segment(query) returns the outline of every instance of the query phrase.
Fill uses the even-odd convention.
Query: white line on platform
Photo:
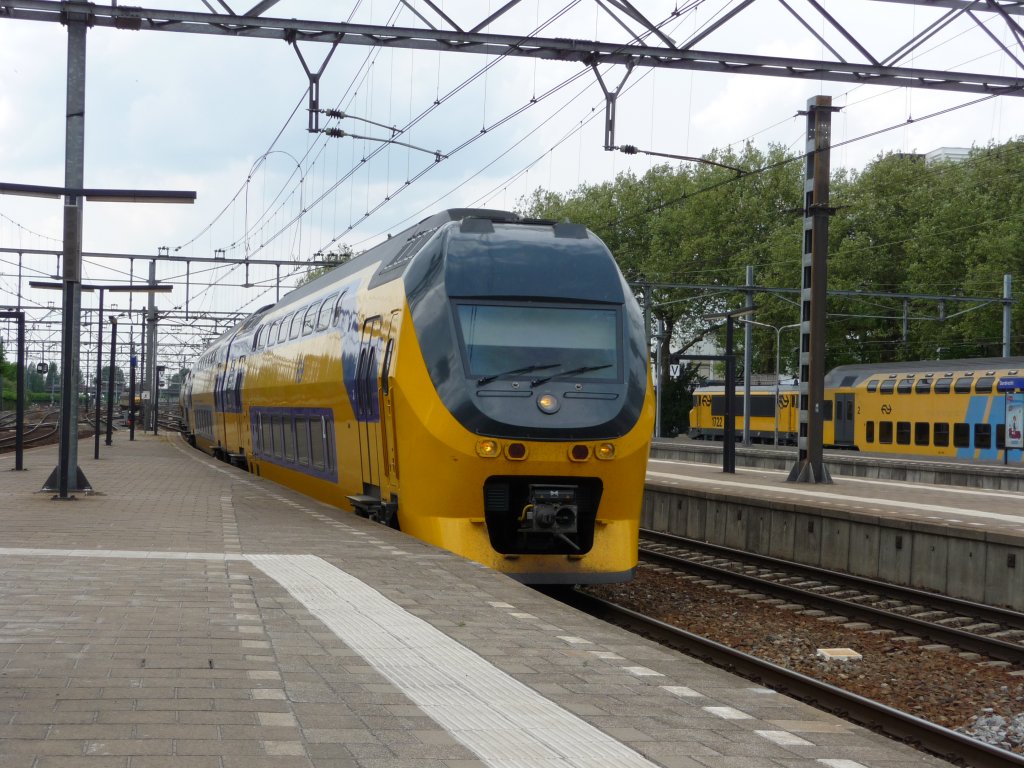
[[[372,588],[320,558],[310,555],[252,555],[247,558],[284,588],[419,707],[489,766],[569,768],[604,765],[626,768],[655,768],[653,764],[636,752],[525,686],[426,622],[414,616]]]

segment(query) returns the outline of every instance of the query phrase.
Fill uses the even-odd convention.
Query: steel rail
[[[946,759],[979,768],[1005,768],[1024,765],[1023,757],[914,716],[742,652],[593,596],[574,590],[561,598],[567,603],[591,615],[622,627],[667,646],[845,718],[921,748]]]
[[[804,589],[663,553],[645,549],[641,546],[640,553],[642,558],[665,565],[699,572],[704,575],[776,597],[899,631],[921,636],[933,642],[941,643],[1019,665],[1024,665],[1024,645],[945,626]],[[934,608],[996,622],[1018,628],[1024,628],[1024,614],[927,592],[905,588],[782,560],[755,555],[714,545],[706,545],[708,550],[746,561],[792,571],[801,577],[808,576],[879,593],[886,597],[924,603]],[[665,537],[675,545],[705,548],[704,542]],[[653,532],[642,532],[641,537],[653,538]]]

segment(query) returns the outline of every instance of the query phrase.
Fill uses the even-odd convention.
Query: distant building
[[[925,156],[926,164],[930,164],[947,161],[956,162],[961,162],[968,158],[970,152],[970,148],[956,147],[941,147],[928,152]]]

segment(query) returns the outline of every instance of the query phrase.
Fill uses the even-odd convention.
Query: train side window
[[[956,379],[953,389],[955,393],[970,393],[972,388],[973,378],[964,376]]]
[[[295,422],[296,442],[296,458],[298,463],[304,466],[308,466],[310,462],[310,437],[309,420],[304,418],[296,418]]]
[[[385,396],[389,395],[389,383],[388,378],[394,346],[394,338],[388,340],[382,365],[381,376],[381,384],[382,392]],[[756,402],[759,398],[753,397],[751,402]],[[752,405],[752,411],[754,410]]]
[[[263,455],[268,456],[272,455],[274,446],[273,435],[271,428],[271,419],[260,413],[259,418],[261,433],[261,446]]]
[[[932,383],[930,379],[920,379],[915,382],[914,391],[917,394],[929,394],[931,390],[931,385]]]
[[[833,421],[833,400],[823,400],[823,421]],[[738,411],[742,415],[742,406]],[[840,403],[840,409],[843,407]]]
[[[970,425],[966,423],[955,423],[953,431],[953,443],[954,447],[969,447],[971,434]]]
[[[994,381],[994,377],[986,376],[978,379],[975,385],[975,393],[991,393],[992,391]]]
[[[867,421],[865,424],[865,441],[868,443],[874,443],[875,435],[875,421]]]
[[[885,380],[881,382],[879,390],[881,394],[892,394],[895,388],[896,382],[895,380]]]
[[[949,393],[952,380],[950,377],[942,377],[935,382],[934,391],[935,394],[945,394]]]
[[[949,444],[950,436],[948,423],[935,423],[933,431],[933,441],[935,446],[940,447],[947,447]]]
[[[334,304],[332,319],[332,325],[338,325],[342,319],[343,309],[343,303],[345,296],[345,292],[342,292],[337,298],[336,302]]]
[[[315,304],[308,307],[304,315],[301,334],[304,336],[309,335],[315,330],[318,307]]]
[[[992,425],[985,423],[976,423],[974,431],[974,444],[975,448],[992,448]]]
[[[288,328],[293,315],[287,315],[279,324],[277,338],[277,342],[280,343],[284,342],[287,338]]]
[[[914,431],[914,444],[918,446],[928,446],[930,443],[931,423],[927,422],[915,422]]]
[[[869,393],[873,393],[877,391],[879,383],[879,380],[870,380],[867,385],[867,390]]]
[[[897,424],[896,440],[898,445],[909,445],[911,442],[911,422],[899,421]]]
[[[879,421],[879,444],[891,444],[893,441],[893,423],[890,421]]]
[[[355,378],[355,382],[357,419],[361,419],[366,408],[364,383],[367,352],[365,347],[360,351],[357,363]]]
[[[333,423],[332,419],[325,419],[325,446],[326,450],[325,457],[325,467],[327,471],[334,471],[336,464],[334,438]]]
[[[336,294],[331,294],[323,300],[320,306],[317,317],[317,330],[324,330],[329,327],[333,308],[336,297]]]
[[[272,416],[273,445],[273,455],[277,458],[283,457],[283,433],[281,416]]]
[[[912,392],[914,380],[912,379],[903,379],[898,382],[897,389],[897,394],[909,394]]]
[[[302,326],[302,319],[304,315],[304,309],[300,309],[295,312],[291,319],[288,337],[290,339],[294,339],[298,337]]]
[[[1005,443],[1006,429],[1006,424],[998,424],[996,427],[996,449],[1005,449],[1006,445]]]
[[[282,417],[283,435],[283,453],[284,459],[290,462],[294,461],[295,451],[295,436],[293,422],[291,417]]]
[[[312,421],[310,433],[311,443],[311,464],[313,468],[321,471],[325,469],[325,457],[326,429],[324,417],[320,416],[316,420]]]

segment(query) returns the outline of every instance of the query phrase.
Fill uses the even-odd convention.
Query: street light
[[[740,319],[740,322],[746,323],[752,325],[773,329],[776,334],[775,389],[775,401],[774,414],[775,418],[774,437],[774,444],[777,448],[779,444],[779,411],[780,377],[780,340],[782,331],[791,328],[799,328],[802,323],[797,323],[780,326],[776,326],[748,319]],[[750,404],[745,402],[744,408],[748,409]]]

